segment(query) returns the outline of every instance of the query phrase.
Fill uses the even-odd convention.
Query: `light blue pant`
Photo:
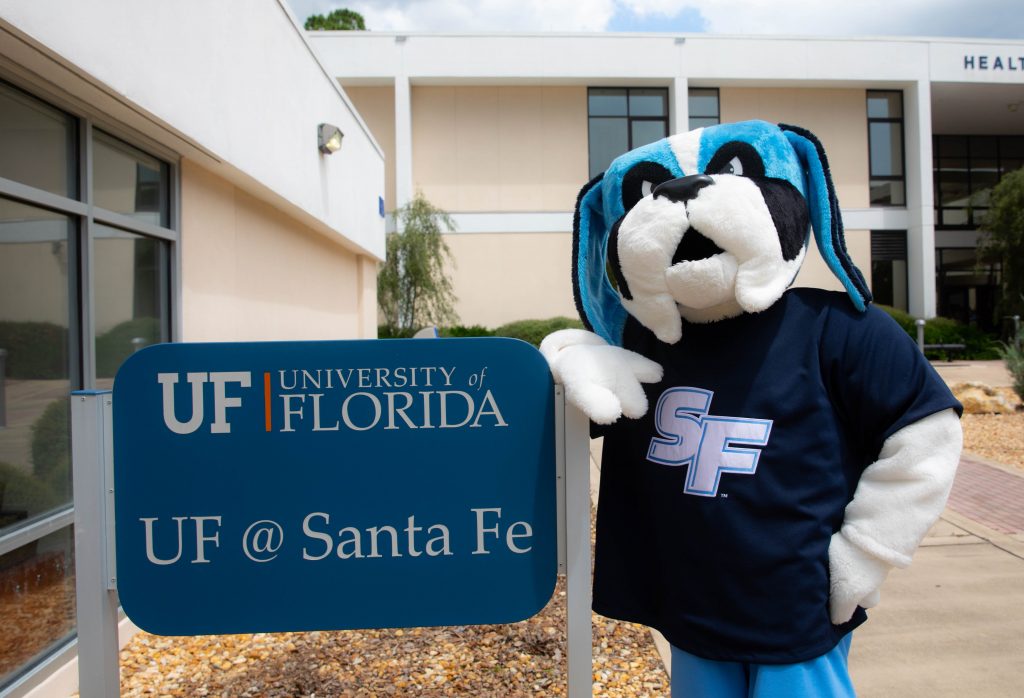
[[[672,698],[854,698],[855,694],[847,669],[847,661],[851,638],[848,633],[832,651],[817,658],[796,664],[770,665],[717,661],[700,658],[672,646],[672,673],[671,692]]]

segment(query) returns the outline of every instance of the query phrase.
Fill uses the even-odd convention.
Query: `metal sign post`
[[[75,516],[74,520],[79,682],[79,694],[85,698],[119,696],[118,638],[118,598],[115,579],[112,573],[113,533],[112,502],[113,489],[112,400],[110,391],[78,391],[71,395],[73,477]]]

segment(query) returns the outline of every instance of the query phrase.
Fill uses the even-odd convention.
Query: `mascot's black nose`
[[[701,188],[714,184],[714,180],[710,176],[704,175],[690,175],[664,182],[656,186],[652,191],[653,197],[666,196],[671,202],[684,203],[694,198]]]

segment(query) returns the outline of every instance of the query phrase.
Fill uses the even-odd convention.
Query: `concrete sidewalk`
[[[1023,471],[964,453],[945,513],[926,539],[907,570],[894,570],[882,588],[882,604],[869,612],[870,621],[855,632],[849,667],[859,696],[866,698],[888,697],[913,698],[1006,698],[1024,695],[1024,477]],[[1012,385],[1012,378],[1001,361],[965,362],[933,362],[934,367],[947,383],[978,381],[995,387]]]

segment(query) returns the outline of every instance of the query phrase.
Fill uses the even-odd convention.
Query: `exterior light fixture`
[[[338,127],[328,123],[321,123],[318,127],[318,147],[321,153],[328,155],[338,151],[341,147],[344,134]]]

